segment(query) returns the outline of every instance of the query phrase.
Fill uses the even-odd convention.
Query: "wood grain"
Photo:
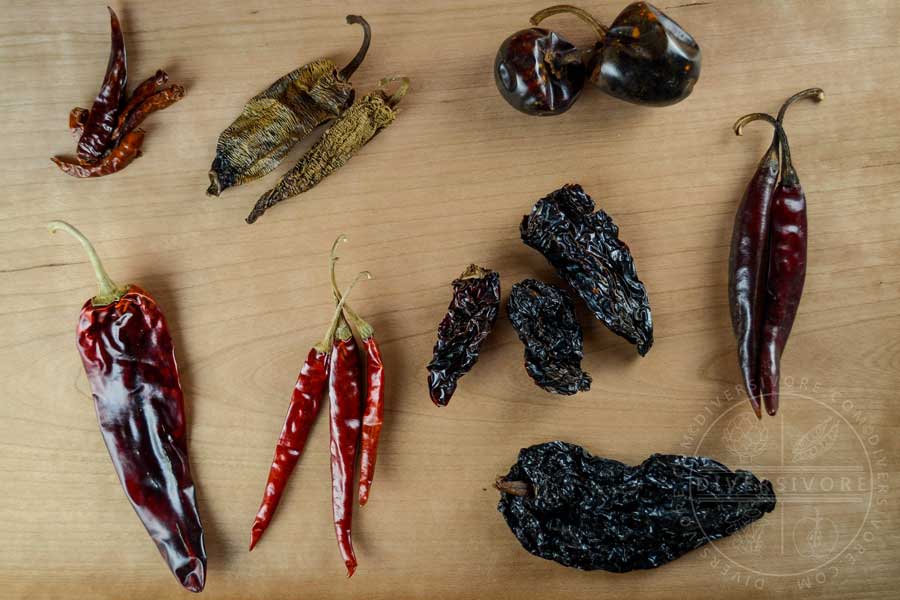
[[[91,272],[78,245],[43,228],[48,219],[69,219],[93,239],[113,277],[142,284],[159,299],[173,327],[190,413],[191,451],[209,547],[208,599],[321,598],[770,597],[871,598],[893,596],[900,585],[897,394],[900,365],[900,78],[900,4],[887,0],[853,2],[723,1],[659,4],[699,40],[704,54],[701,80],[689,100],[667,109],[639,108],[590,92],[564,117],[540,120],[517,114],[499,98],[490,75],[495,50],[542,2],[419,2],[166,2],[114,4],[124,25],[133,82],[164,68],[188,90],[185,100],[148,120],[144,156],[120,174],[86,182],[63,176],[48,159],[74,149],[66,124],[70,108],[90,105],[108,56],[108,21],[102,4],[66,2],[13,3],[0,14],[3,133],[0,156],[4,193],[0,201],[0,376],[8,392],[0,406],[0,598],[170,598],[181,593],[123,497],[101,440],[72,334],[80,305],[94,292]],[[774,479],[789,472],[746,448],[761,436],[773,442],[812,440],[825,448],[815,462],[792,464],[803,475],[823,467],[863,474],[844,503],[818,478],[812,499],[788,488],[752,537],[736,536],[658,570],[621,575],[574,572],[526,554],[506,529],[490,485],[523,446],[558,438],[581,443],[596,453],[635,463],[654,452],[702,452]],[[526,277],[556,278],[542,257],[518,241],[518,221],[538,197],[568,181],[579,181],[617,221],[650,293],[657,343],[645,359],[585,314],[586,368],[595,379],[592,391],[570,398],[552,397],[535,388],[522,369],[522,348],[504,316],[447,410],[429,403],[424,371],[453,278],[472,261],[500,271],[503,289]],[[354,300],[383,340],[389,392],[383,447],[370,503],[353,522],[361,567],[351,581],[344,577],[330,522],[327,426],[318,423],[272,527],[256,551],[247,554],[248,534],[297,370],[308,349],[323,333],[331,310],[326,250],[341,231],[347,234],[341,277],[366,268],[376,277],[358,288]],[[797,105],[787,120],[795,162],[810,199],[810,264],[805,295],[783,365],[793,384],[779,419],[768,419],[746,439],[729,423],[750,411],[734,391],[739,381],[725,292],[728,244],[736,201],[771,135],[762,124],[735,139],[729,126],[739,114],[776,108],[787,95],[814,84],[827,90],[825,103]],[[358,47],[359,31],[344,24],[344,13],[363,13],[373,25],[373,47],[353,82],[364,92],[387,74],[409,75],[414,85],[396,122],[339,172],[310,193],[278,205],[251,227],[242,219],[277,173],[211,200],[203,195],[216,138],[249,98],[282,74],[321,55],[346,62]],[[576,42],[587,42],[589,32],[574,19],[560,17],[552,23]],[[802,435],[829,419],[841,429],[836,441]],[[625,3],[595,0],[588,8],[608,22]],[[830,535],[844,544],[863,526],[849,550],[828,549]],[[277,172],[288,170],[303,149],[296,149]],[[798,535],[812,558],[788,543]]]

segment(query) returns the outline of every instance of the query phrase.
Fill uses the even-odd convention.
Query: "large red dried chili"
[[[754,113],[740,118],[733,127],[739,136],[744,125],[755,120],[765,120],[775,127],[775,137],[748,188],[736,215],[730,265],[729,297],[733,323],[738,342],[738,357],[744,383],[752,408],[761,417],[761,400],[770,415],[775,415],[779,405],[779,388],[780,360],[794,321],[802,293],[806,269],[807,220],[805,196],[792,163],[788,139],[781,125],[788,107],[798,100],[806,98],[824,99],[824,92],[818,88],[811,88],[794,95],[783,104],[776,119],[764,113]],[[782,156],[779,169],[777,152],[779,147]]]
[[[275,454],[271,465],[263,498],[251,529],[251,539],[249,549],[252,551],[271,521],[289,478],[304,448],[313,423],[320,409],[320,400],[323,394],[328,377],[331,345],[344,303],[343,299],[337,307],[333,318],[323,339],[311,349],[297,379],[292,395],[284,425],[276,445]],[[369,274],[363,272],[354,280],[349,289],[345,291],[344,298],[360,278]]]
[[[108,276],[90,242],[74,227],[60,220],[48,224],[50,232],[63,230],[77,238],[87,252],[99,285],[99,293],[83,305],[77,329],[77,344],[91,389],[102,436],[126,495],[169,567],[183,586],[191,592],[200,592],[205,585],[206,557],[203,533],[188,456],[183,396],[172,342],[163,313],[151,295],[135,285],[118,286]]]
[[[358,494],[360,506],[367,503],[373,480],[377,456],[378,445],[383,424],[384,400],[384,367],[379,346],[375,338],[373,327],[358,315],[350,305],[345,303],[344,312],[359,334],[365,353],[365,375],[366,391],[363,406],[360,451],[360,475],[358,485]],[[332,290],[338,300],[342,299],[336,283],[334,265],[336,259],[336,248],[339,243],[348,239],[341,234],[332,246],[331,259]]]

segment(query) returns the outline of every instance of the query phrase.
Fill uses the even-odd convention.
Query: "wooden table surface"
[[[68,219],[92,238],[114,278],[139,283],[159,298],[174,334],[188,407],[190,445],[209,554],[207,599],[322,598],[771,597],[870,598],[895,595],[900,584],[897,375],[900,364],[900,77],[900,4],[890,0],[856,2],[720,1],[659,4],[697,38],[703,50],[702,76],[690,99],[666,109],[633,107],[591,90],[563,117],[538,119],[516,113],[498,95],[491,76],[495,48],[543,3],[417,2],[226,2],[114,3],[123,22],[133,83],[164,67],[188,91],[185,100],[148,120],[144,156],[122,173],[95,180],[69,179],[49,163],[49,156],[74,152],[66,118],[73,105],[90,106],[110,51],[105,5],[70,2],[13,3],[0,16],[3,125],[0,236],[0,377],[7,391],[0,407],[0,598],[184,598],[123,495],[102,442],[73,335],[80,306],[95,290],[83,250],[69,237],[47,235],[47,220]],[[635,464],[655,452],[705,454],[773,480],[780,500],[777,509],[746,531],[656,570],[621,575],[578,572],[532,556],[521,548],[496,510],[495,476],[505,472],[523,446],[556,439],[577,442],[595,453]],[[445,410],[429,402],[424,372],[453,279],[472,261],[500,271],[503,291],[526,277],[557,280],[544,258],[520,242],[517,225],[538,198],[566,182],[579,182],[618,223],[650,295],[657,343],[645,358],[582,311],[592,391],[572,397],[551,396],[533,385],[522,367],[523,348],[503,314],[476,365]],[[247,552],[249,530],[297,371],[310,346],[321,337],[333,308],[326,276],[328,248],[338,233],[347,233],[340,278],[368,268],[375,278],[359,287],[354,302],[377,329],[388,370],[386,424],[372,499],[353,519],[360,570],[348,581],[335,544],[331,522],[328,429],[320,420],[268,533],[253,554]],[[365,14],[374,30],[372,49],[353,81],[363,92],[390,73],[408,75],[414,83],[395,124],[319,188],[274,208],[252,227],[242,221],[254,202],[302,153],[296,148],[275,174],[212,199],[203,195],[218,133],[236,117],[245,101],[287,71],[321,56],[347,61],[359,46],[360,30],[344,23],[345,13]],[[826,89],[825,102],[797,104],[787,119],[793,154],[809,200],[809,268],[803,300],[784,360],[785,395],[780,416],[756,423],[741,396],[726,297],[728,247],[737,200],[772,134],[756,123],[739,139],[730,132],[734,118],[751,111],[774,111],[788,95],[813,84]],[[553,26],[581,44],[590,32],[574,18],[558,17]],[[587,7],[609,22],[624,2],[596,0]]]

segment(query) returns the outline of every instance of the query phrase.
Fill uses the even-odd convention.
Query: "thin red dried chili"
[[[113,134],[113,138],[117,138],[121,135],[125,122],[129,114],[140,104],[155,93],[159,87],[166,84],[168,80],[168,74],[162,70],[158,70],[155,74],[145,80],[135,88],[119,113],[116,127]]]
[[[335,309],[335,314],[323,339],[311,349],[301,370],[294,388],[283,428],[276,445],[275,454],[271,465],[263,498],[251,529],[251,538],[249,550],[252,551],[272,520],[288,480],[304,449],[313,423],[320,409],[320,400],[323,394],[328,377],[330,357],[329,353],[341,310],[343,306],[343,302]],[[369,275],[362,272],[345,292],[345,298],[360,278]]]
[[[380,435],[383,425],[384,401],[384,367],[379,346],[375,338],[373,327],[358,315],[349,304],[345,304],[344,312],[356,328],[366,355],[365,370],[366,394],[363,406],[360,452],[360,475],[358,485],[358,494],[360,506],[367,503],[373,481]],[[336,283],[334,265],[337,259],[335,250],[338,244],[348,239],[342,235],[335,242],[332,248],[331,259],[332,289],[337,299],[341,299]]]
[[[173,573],[185,588],[193,592],[202,591],[205,582],[206,560],[203,531],[197,505],[188,454],[183,395],[171,337],[163,314],[153,298],[136,285],[119,286],[110,279],[92,245],[77,229],[60,220],[47,225],[51,232],[62,230],[74,236],[86,250],[99,285],[99,293],[83,305],[77,329],[77,344],[91,389],[101,432],[117,475],[129,501]]]
[[[178,85],[172,85],[156,92],[145,99],[126,115],[124,122],[116,129],[113,135],[113,139],[118,139],[122,135],[134,130],[139,125],[152,113],[167,108],[184,97],[185,91],[183,87]]]
[[[141,155],[140,149],[144,139],[145,131],[138,129],[128,133],[112,151],[95,164],[85,165],[56,157],[50,159],[65,173],[78,178],[96,177],[111,174],[121,170]]]
[[[111,22],[111,49],[106,73],[99,92],[91,108],[77,147],[77,157],[84,163],[91,164],[100,160],[106,153],[110,146],[118,115],[125,98],[127,79],[126,53],[123,34],[116,13],[108,6]]]

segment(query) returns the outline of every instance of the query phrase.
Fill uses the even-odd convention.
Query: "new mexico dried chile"
[[[591,377],[580,368],[583,355],[583,334],[576,317],[574,304],[563,289],[534,279],[527,279],[513,286],[508,300],[508,316],[520,339],[525,345],[525,369],[538,386],[549,392],[565,395],[570,395],[590,389]]]
[[[645,355],[653,344],[653,327],[648,297],[643,283],[638,279],[631,253],[627,245],[618,238],[618,228],[603,210],[594,211],[594,202],[578,184],[569,184],[553,192],[536,203],[530,215],[524,216],[520,229],[522,240],[529,246],[541,252],[556,269],[559,274],[582,298],[595,316],[616,334],[635,344],[640,355]]]
[[[774,509],[775,497],[771,483],[742,470],[732,471],[711,458],[655,454],[637,466],[629,466],[614,460],[592,456],[584,449],[573,444],[557,441],[524,448],[507,475],[497,481],[496,486],[502,493],[498,509],[523,547],[534,555],[579,569],[624,572],[661,566],[709,542],[731,535]]]

